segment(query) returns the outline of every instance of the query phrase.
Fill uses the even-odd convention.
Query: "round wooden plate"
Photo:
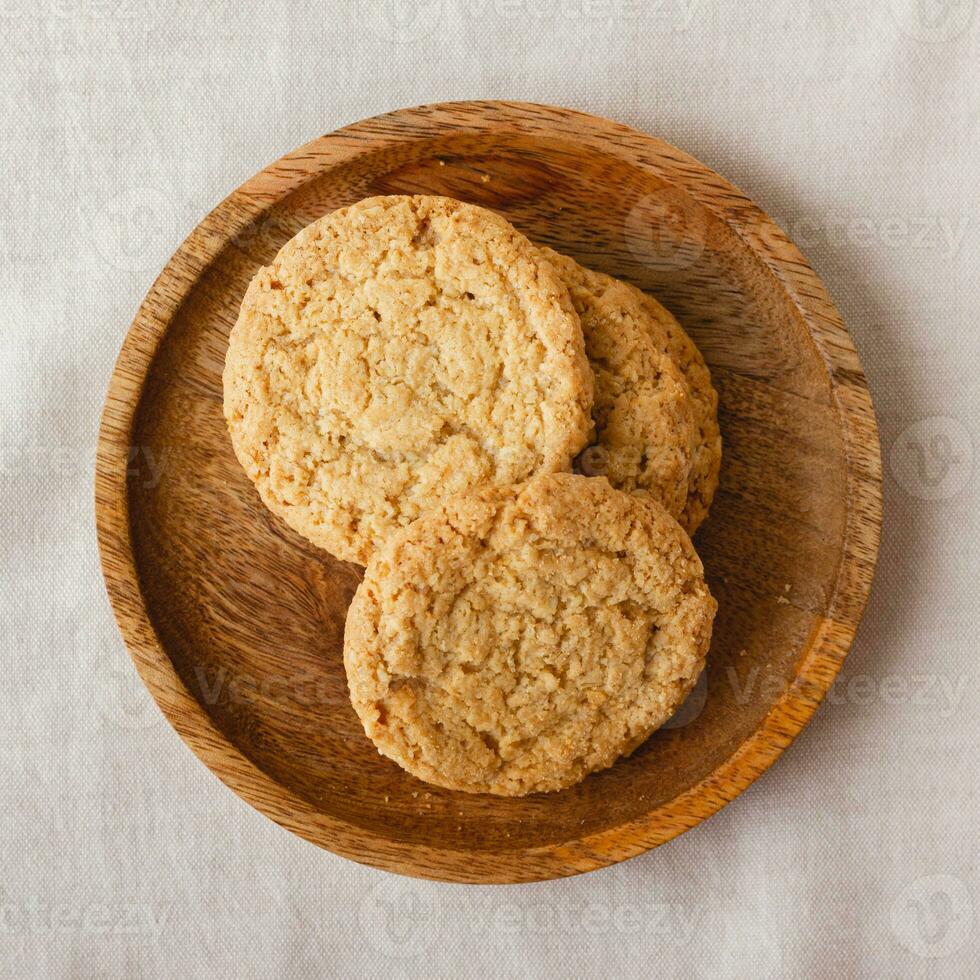
[[[188,237],[153,284],[125,340],[108,392],[100,433],[96,487],[98,532],[105,578],[119,625],[141,676],[170,722],[198,756],[234,791],[278,823],[333,852],[392,871],[456,882],[518,882],[575,874],[629,858],[692,827],[732,799],[772,763],[809,719],[844,660],[870,590],[881,521],[880,457],[873,407],[854,346],[821,282],[781,230],[730,183],[667,143],[612,122],[559,108],[517,103],[463,102],[396,111],[323,136],[266,168],[221,203]],[[250,277],[297,231],[326,212],[373,194],[435,192],[499,210],[531,238],[654,292],[679,318],[702,348],[719,392],[725,459],[712,515],[695,540],[720,605],[706,678],[675,720],[626,760],[566,791],[514,800],[461,794],[422,784],[379,755],[364,736],[348,700],[341,652],[345,614],[361,572],[306,543],[266,510],[233,455],[222,414],[221,375],[228,334]]]

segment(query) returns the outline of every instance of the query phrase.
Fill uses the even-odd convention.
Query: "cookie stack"
[[[230,338],[224,374],[224,408],[235,452],[266,505],[296,531],[338,558],[367,566],[348,615],[344,656],[353,707],[378,750],[427,782],[464,791],[514,795],[565,788],[631,751],[673,714],[702,671],[716,607],[689,537],[706,517],[717,482],[721,451],[716,396],[703,358],[672,315],[642,291],[532,243],[498,214],[441,196],[370,198],[325,216],[300,232],[252,279]]]

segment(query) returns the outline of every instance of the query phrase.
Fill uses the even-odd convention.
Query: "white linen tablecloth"
[[[564,0],[445,0],[238,4],[232,0],[2,0],[0,228],[3,557],[0,579],[4,680],[0,687],[0,977],[760,977],[976,975],[980,952],[978,632],[978,374],[980,370],[980,15],[975,0],[751,0]],[[886,471],[886,526],[875,590],[857,642],[830,700],[776,767],[719,815],[665,847],[622,865],[567,881],[517,887],[450,886],[405,879],[354,865],[289,835],[235,797],[186,750],[137,682],[103,592],[93,526],[92,473],[99,412],[116,353],[145,290],[185,234],[229,191],[284,152],[340,125],[400,106],[462,98],[511,98],[565,105],[614,118],[672,141],[733,180],[786,227],[826,282],[854,336],[875,395]]]

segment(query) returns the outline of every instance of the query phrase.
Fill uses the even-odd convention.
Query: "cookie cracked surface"
[[[284,246],[270,266],[261,269],[250,284],[229,341],[224,373],[224,409],[235,452],[266,505],[303,536],[340,558],[364,564],[385,537],[446,497],[480,484],[511,484],[540,472],[566,470],[588,439],[592,384],[579,323],[562,282],[525,237],[493,212],[443,197],[394,196],[367,199],[314,222]]]
[[[344,656],[352,702],[365,730],[381,752],[421,779],[456,790],[516,795],[566,788],[630,752],[668,719],[694,685],[704,665],[716,604],[704,582],[702,566],[686,534],[654,499],[615,491],[605,479],[548,473],[515,487],[487,487],[447,501],[389,540],[370,563],[348,613]]]

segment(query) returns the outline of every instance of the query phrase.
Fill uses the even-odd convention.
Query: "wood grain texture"
[[[532,881],[593,870],[659,845],[716,812],[769,766],[808,721],[847,653],[870,590],[881,525],[881,471],[874,410],[854,346],[821,282],[782,231],[731,184],[669,144],[612,122],[558,108],[518,103],[466,102],[400,110],[323,136],[265,169],[222,202],[189,236],[154,283],[125,340],[108,392],[100,434],[96,481],[98,533],[107,588],[123,635],[141,676],[171,723],[199,757],[238,794],[290,831],[355,860],[410,875],[469,882]],[[221,374],[227,339],[248,281],[290,236],[325,212],[375,193],[442,193],[497,209],[532,238],[651,291],[676,314],[703,350],[718,388],[725,457],[713,513],[695,539],[720,606],[706,678],[676,722],[656,734],[634,756],[562,793],[509,799],[453,793],[420,783],[374,751],[348,702],[341,652],[345,613],[361,572],[310,546],[266,511],[234,457],[222,417]]]

